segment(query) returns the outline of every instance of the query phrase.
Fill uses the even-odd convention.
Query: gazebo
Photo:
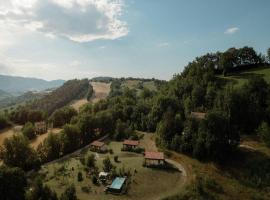
[[[165,164],[165,160],[164,153],[160,152],[151,152],[147,151],[149,152],[145,152],[145,158],[144,156],[145,161],[145,165],[148,166],[156,166],[163,165]]]

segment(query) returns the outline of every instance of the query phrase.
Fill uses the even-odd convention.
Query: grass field
[[[259,67],[261,68],[247,70],[243,72],[236,73],[225,77],[221,76],[217,76],[221,78],[232,82],[235,83],[235,87],[240,87],[246,83],[251,77],[263,77],[266,81],[266,82],[270,83],[270,68],[268,67]]]
[[[259,172],[261,167],[263,167],[263,163],[269,163],[270,159],[270,149],[260,142],[257,138],[253,138],[248,136],[242,138],[239,150],[235,157],[231,159],[230,163],[218,165],[211,162],[200,162],[188,156],[181,154],[172,152],[171,159],[175,160],[183,164],[188,174],[187,178],[187,182],[191,184],[194,183],[196,177],[202,177],[208,180],[215,180],[216,184],[222,188],[222,192],[208,191],[215,199],[222,200],[234,200],[238,199],[253,200],[266,200],[270,199],[270,186],[259,187],[253,186],[249,184],[249,179],[252,179],[252,177],[257,177],[262,181],[266,175],[266,174]],[[183,193],[183,189],[179,191],[179,194]],[[269,174],[270,169],[268,169]]]
[[[184,181],[181,172],[174,170],[166,170],[146,168],[142,166],[143,162],[143,156],[140,154],[125,152],[121,152],[122,142],[109,142],[109,148],[113,149],[113,154],[98,154],[94,153],[96,155],[97,165],[100,171],[102,171],[102,162],[105,157],[109,156],[112,162],[118,169],[121,168],[129,169],[132,173],[131,184],[127,194],[123,195],[116,195],[104,194],[104,185],[97,186],[93,184],[90,177],[89,178],[84,168],[79,159],[80,156],[85,156],[93,153],[89,151],[89,150],[81,152],[81,154],[56,162],[43,166],[40,172],[42,174],[46,174],[44,183],[55,189],[58,194],[64,191],[66,185],[74,182],[79,200],[85,200],[90,199],[95,200],[99,200],[132,199],[130,200],[142,199],[155,200],[178,192],[183,187]],[[81,182],[77,182],[77,175],[79,171],[83,173],[84,180]],[[145,137],[144,145],[153,138],[153,134]],[[119,162],[115,163],[113,158],[116,154],[119,158]],[[89,193],[81,191],[83,186],[89,189]],[[151,144],[149,148],[154,148]]]

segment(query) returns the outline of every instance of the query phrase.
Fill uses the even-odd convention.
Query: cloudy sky
[[[270,44],[270,0],[252,0],[157,0],[0,0],[0,74],[43,78],[49,80],[56,79],[89,78],[97,76],[110,76],[119,77],[126,76],[170,79],[174,73],[179,73],[188,62],[207,52],[223,51],[233,46],[240,47],[246,45],[254,47],[257,51],[265,53]]]

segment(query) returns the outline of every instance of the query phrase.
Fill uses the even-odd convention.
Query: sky
[[[196,57],[209,52],[224,51],[231,47],[251,46],[257,51],[265,54],[270,45],[270,0],[149,0],[0,0],[0,74],[41,78],[48,80],[60,79],[89,78],[100,76],[156,78],[166,80],[171,79],[173,75],[182,71],[186,65]]]

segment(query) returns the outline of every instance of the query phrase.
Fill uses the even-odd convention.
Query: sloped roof
[[[97,140],[93,142],[90,144],[92,146],[101,147],[105,145],[105,143],[103,142],[97,141]]]
[[[206,115],[206,113],[200,112],[191,112],[191,116],[198,119],[204,119]]]
[[[139,141],[135,140],[124,140],[123,144],[126,145],[134,146],[138,146],[139,145]]]
[[[165,158],[164,157],[164,153],[160,152],[145,152],[145,157],[146,159],[159,160],[164,160]]]

